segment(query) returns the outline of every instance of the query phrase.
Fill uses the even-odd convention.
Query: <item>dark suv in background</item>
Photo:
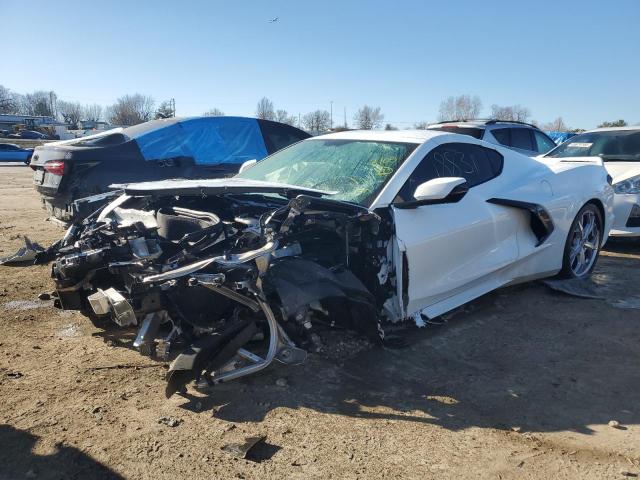
[[[488,120],[457,120],[431,124],[427,128],[432,130],[447,131],[453,133],[465,134],[484,141],[504,146],[529,156],[538,156],[546,153],[556,146],[555,142],[535,125],[514,121]]]

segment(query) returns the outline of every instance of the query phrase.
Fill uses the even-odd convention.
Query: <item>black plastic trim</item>
[[[628,218],[626,223],[626,227],[635,228],[640,227],[640,207],[638,204],[634,204]]]
[[[542,245],[549,237],[554,230],[554,225],[549,214],[545,208],[538,204],[522,201],[498,198],[491,198],[486,201],[490,203],[529,211],[531,215],[530,218],[530,226],[532,231],[538,240],[536,247]]]

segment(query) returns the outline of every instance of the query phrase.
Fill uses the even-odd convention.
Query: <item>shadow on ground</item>
[[[499,290],[463,308],[444,326],[412,331],[411,343],[406,349],[392,350],[376,347],[360,353],[342,365],[313,354],[305,366],[273,368],[265,374],[215,387],[208,398],[188,396],[181,405],[190,410],[198,403],[217,418],[236,422],[261,421],[269,411],[280,407],[307,408],[327,413],[364,418],[381,418],[429,423],[453,430],[475,427],[506,429],[518,427],[523,431],[572,431],[591,434],[593,424],[606,424],[614,418],[623,425],[640,424],[637,400],[640,395],[640,310],[618,310],[601,300],[580,299],[552,291],[540,283]],[[599,268],[629,271],[628,286],[630,295],[638,289],[640,259],[608,257]],[[278,387],[275,380],[285,377],[289,386]]]
[[[124,478],[77,449],[69,446],[56,446],[55,453],[47,455],[40,455],[32,453],[38,440],[37,436],[8,425],[0,425],[0,480],[9,480],[29,478],[48,479],[120,479]]]

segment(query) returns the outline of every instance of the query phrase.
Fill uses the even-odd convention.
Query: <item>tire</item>
[[[602,216],[598,208],[593,203],[588,203],[581,208],[572,223],[568,233],[563,256],[562,270],[559,274],[559,278],[586,278],[591,274],[597,262],[601,248],[603,233],[603,221]],[[585,237],[583,233],[586,228],[590,231]]]

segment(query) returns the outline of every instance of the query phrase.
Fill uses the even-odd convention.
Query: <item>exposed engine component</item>
[[[44,260],[56,256],[51,270],[57,286],[57,307],[78,310],[101,325],[109,319],[121,327],[139,326],[134,345],[143,354],[172,360],[168,375],[167,396],[183,390],[193,380],[213,385],[260,371],[275,361],[286,364],[304,363],[308,350],[317,348],[317,331],[328,328],[355,329],[374,339],[380,335],[379,321],[384,315],[386,302],[393,294],[395,282],[389,266],[387,247],[391,232],[386,221],[359,205],[295,193],[292,197],[252,192],[206,196],[161,194],[133,196],[124,195],[69,230],[63,239],[41,255]]]

